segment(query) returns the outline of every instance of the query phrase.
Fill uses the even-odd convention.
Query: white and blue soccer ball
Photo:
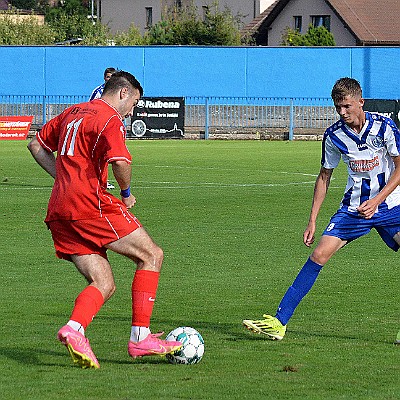
[[[200,333],[195,329],[191,327],[178,327],[170,332],[166,337],[166,341],[178,341],[183,344],[182,348],[171,354],[167,354],[166,356],[169,362],[175,364],[194,364],[198,363],[202,359],[205,349],[204,340]]]

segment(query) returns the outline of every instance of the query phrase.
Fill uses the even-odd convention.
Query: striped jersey
[[[365,201],[376,196],[386,184],[394,171],[395,167],[392,157],[399,156],[400,152],[400,132],[391,119],[376,113],[365,112],[366,121],[360,133],[356,133],[341,120],[332,125],[325,131],[323,140],[321,166],[329,170],[337,167],[341,158],[347,166],[348,176],[347,184],[340,208],[353,213],[357,213],[357,207]],[[378,212],[392,208],[400,204],[400,187],[397,187],[378,208]]]
[[[92,93],[89,99],[89,101],[99,98],[100,98],[103,92],[105,85],[105,83],[103,83],[95,88]]]
[[[61,220],[76,220],[98,218],[106,215],[120,213],[127,208],[120,199],[107,192],[108,164],[114,161],[124,161],[131,164],[131,156],[125,144],[126,131],[121,117],[117,110],[102,99],[97,99],[92,101],[71,106],[62,113],[45,124],[41,130],[36,136],[41,146],[50,152],[57,152],[56,165],[56,176],[48,206],[46,221]]]

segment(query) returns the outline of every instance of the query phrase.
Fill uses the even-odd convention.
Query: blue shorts
[[[337,237],[343,240],[349,242],[369,233],[372,228],[375,228],[376,230],[388,247],[395,251],[398,251],[399,246],[393,238],[400,230],[400,206],[397,206],[391,209],[387,209],[374,214],[374,216],[370,219],[366,219],[356,214],[350,213],[339,209],[332,217],[328,225],[322,234],[324,235]]]

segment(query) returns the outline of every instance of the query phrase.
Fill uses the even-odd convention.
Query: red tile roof
[[[345,27],[351,31],[355,37],[359,45],[400,45],[400,0],[320,0],[326,2],[343,23]],[[269,7],[242,30],[243,34],[264,35],[273,21],[291,0],[277,0]]]
[[[400,45],[400,0],[325,0],[340,18],[344,21],[357,38],[362,45],[372,45],[376,44],[385,45]]]
[[[248,32],[257,31],[261,24],[271,12],[279,2],[279,0],[278,0],[274,2],[266,9],[255,18],[247,25],[243,28],[242,33]]]

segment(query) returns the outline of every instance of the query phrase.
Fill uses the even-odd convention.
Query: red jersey
[[[47,150],[53,152],[57,151],[56,166],[56,176],[48,206],[46,221],[61,220],[76,220],[98,218],[110,214],[120,213],[127,209],[121,200],[106,191],[108,171],[108,164],[113,161],[123,160],[131,164],[131,156],[125,144],[126,131],[121,117],[117,110],[101,99],[97,99],[90,102],[78,104],[67,109],[62,113],[48,122],[37,135],[38,142]]]

